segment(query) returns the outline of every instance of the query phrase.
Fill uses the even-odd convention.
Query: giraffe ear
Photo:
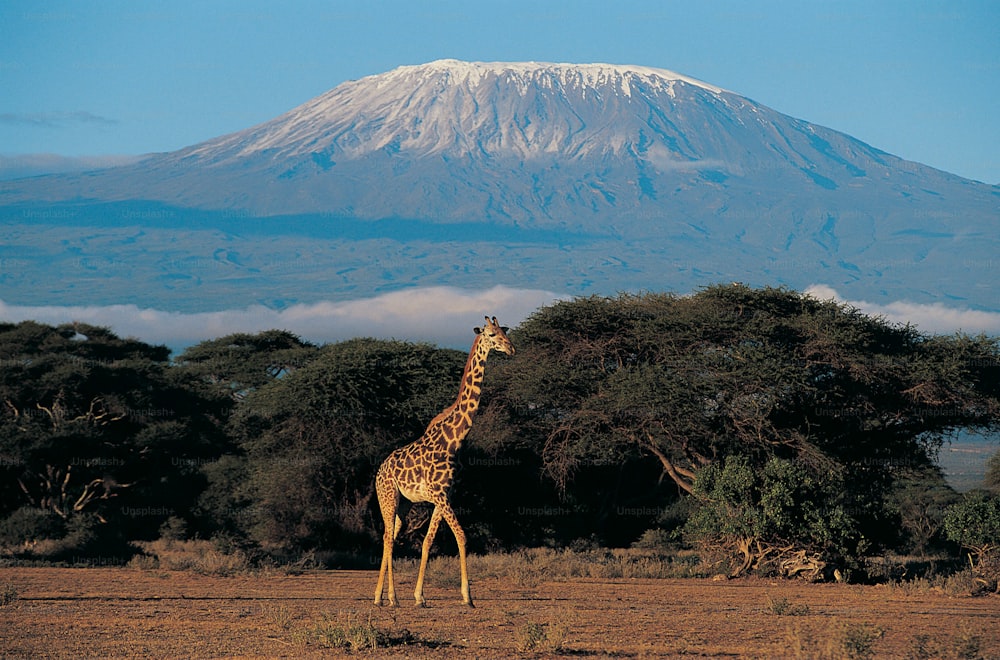
[[[482,333],[483,329],[479,327],[475,327],[474,329],[474,333],[477,335]]]
[[[503,326],[500,328],[503,333],[506,334],[509,332],[509,327]]]

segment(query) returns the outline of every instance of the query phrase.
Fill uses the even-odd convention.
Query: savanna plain
[[[458,592],[456,558],[439,557],[432,560],[425,592],[429,606],[416,608],[411,597],[417,570],[412,561],[400,561],[396,573],[398,608],[372,605],[376,570],[253,570],[225,574],[135,566],[77,568],[20,566],[0,568],[0,658],[357,657],[507,658],[511,657],[740,658],[1000,658],[1000,595],[976,595],[922,581],[867,585],[765,579],[585,577],[545,579],[543,562],[560,560],[551,554],[539,557],[523,574],[489,575],[475,556],[470,563],[474,609],[462,605]]]

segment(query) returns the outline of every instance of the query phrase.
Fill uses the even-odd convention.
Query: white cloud
[[[662,172],[682,172],[698,170],[719,169],[726,170],[730,166],[724,161],[716,159],[684,160],[679,158],[666,147],[660,144],[653,144],[647,150],[642,157],[656,168]]]
[[[65,156],[45,153],[34,154],[0,154],[0,180],[6,180],[24,177],[58,173],[73,173],[132,164],[147,156],[124,155]]]
[[[896,301],[882,304],[861,300],[847,300],[838,294],[836,290],[827,285],[817,284],[808,287],[804,293],[820,300],[832,300],[852,306],[869,315],[881,316],[892,322],[903,324],[909,323],[915,326],[922,332],[940,334],[947,334],[960,331],[970,334],[984,333],[991,335],[1000,335],[1000,313],[962,308],[949,307],[941,303],[922,304],[905,301]]]
[[[11,113],[0,113],[0,123],[6,124],[23,125],[35,127],[54,128],[78,123],[85,124],[114,125],[119,124],[118,120],[102,116],[86,111],[55,111],[53,112]]]
[[[30,320],[53,325],[74,321],[111,328],[119,336],[136,337],[146,342],[171,346],[175,349],[236,332],[252,333],[269,329],[284,329],[318,344],[363,336],[430,342],[442,346],[461,348],[471,345],[474,326],[481,325],[485,315],[496,316],[502,324],[514,327],[540,307],[565,297],[553,292],[498,286],[484,291],[474,291],[445,287],[407,289],[361,300],[299,304],[279,310],[257,305],[241,309],[188,313],[167,311],[128,305],[90,306],[15,306],[0,301],[0,321],[11,322]]]

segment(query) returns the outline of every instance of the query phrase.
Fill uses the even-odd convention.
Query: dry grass
[[[224,576],[255,572],[261,569],[241,550],[222,552],[212,542],[204,540],[182,540],[160,539],[156,541],[138,543],[144,554],[134,556],[127,567],[145,570],[152,569],[190,571],[204,575]]]
[[[818,660],[841,660],[868,659],[882,656],[883,649],[879,646],[886,630],[879,625],[868,623],[843,623],[833,620],[824,632],[817,634],[800,625],[790,626],[780,647],[782,656],[799,659]],[[919,633],[912,637],[905,657],[921,660],[977,660],[982,658],[982,635],[966,623],[952,636],[935,636]]]
[[[966,569],[952,574],[929,577],[916,577],[887,583],[888,588],[906,594],[914,594],[930,592],[939,592],[954,597],[984,596],[994,592],[990,585],[983,580],[977,577],[971,569]]]
[[[650,579],[696,577],[705,577],[708,572],[693,552],[681,552],[671,555],[644,550],[628,549],[615,549],[579,551],[568,549],[532,548],[509,553],[493,553],[486,555],[468,555],[469,571],[476,579],[488,578],[503,579],[521,587],[533,587],[544,581],[583,578],[606,579]],[[452,556],[436,556],[428,561],[427,580],[438,586],[459,587],[459,575],[457,558]],[[420,560],[414,558],[399,560],[395,564],[402,569],[416,572]]]

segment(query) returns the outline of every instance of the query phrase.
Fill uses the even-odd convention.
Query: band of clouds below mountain
[[[326,343],[364,336],[428,342],[447,347],[464,348],[472,341],[472,328],[486,315],[495,315],[505,324],[515,327],[539,308],[570,297],[550,291],[497,286],[483,291],[444,287],[413,288],[387,293],[371,298],[342,302],[325,301],[273,309],[260,305],[209,312],[186,313],[166,311],[132,305],[82,306],[15,306],[0,301],[0,321],[17,322],[28,320],[51,324],[78,322],[108,327],[121,336],[131,336],[150,343],[165,343],[175,350],[203,341],[239,332],[253,333],[270,329],[284,329],[313,342]],[[831,286],[816,284],[807,288],[804,293],[820,300],[832,299],[893,323],[911,323],[924,333],[947,334],[959,331],[971,334],[1000,334],[1000,313],[950,307],[939,303],[921,304],[899,301],[884,304],[845,300]]]
[[[482,292],[448,287],[413,288],[387,293],[372,298],[341,302],[326,301],[294,305],[278,310],[255,304],[246,308],[192,313],[173,312],[128,305],[86,306],[13,306],[0,301],[0,321],[15,322],[29,320],[56,325],[73,321],[108,327],[121,336],[133,336],[150,343],[164,343],[175,349],[238,332],[253,333],[270,329],[284,329],[310,341],[324,343],[364,336],[428,342],[447,347],[466,349],[473,339],[473,328],[482,322],[484,315],[497,316],[505,325],[516,326],[538,308],[566,297],[548,291],[497,286]]]

